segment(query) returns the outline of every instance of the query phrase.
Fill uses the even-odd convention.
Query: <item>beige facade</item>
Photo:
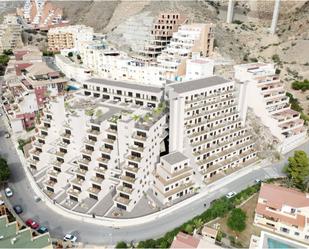
[[[302,242],[309,244],[308,220],[309,218],[309,199],[308,195],[297,190],[278,186],[270,184],[262,184],[256,209],[254,224],[271,231]]]

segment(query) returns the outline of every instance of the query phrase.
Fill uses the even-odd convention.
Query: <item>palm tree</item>
[[[304,178],[303,185],[304,183],[304,188],[306,192],[309,192],[309,175],[308,175]]]
[[[198,230],[202,227],[204,223],[203,223],[202,219],[196,219],[193,221],[195,229]]]
[[[140,116],[135,114],[136,115],[132,115],[134,116],[132,117],[134,121],[138,121],[140,118]]]

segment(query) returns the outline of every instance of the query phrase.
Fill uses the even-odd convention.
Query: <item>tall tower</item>
[[[234,5],[234,0],[229,0],[227,14],[227,23],[231,23],[233,21]]]
[[[271,34],[275,34],[276,30],[276,28],[278,20],[280,8],[280,1],[282,0],[275,0],[275,4],[274,8],[272,21],[270,31]]]

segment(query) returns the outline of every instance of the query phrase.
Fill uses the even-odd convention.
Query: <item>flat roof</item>
[[[173,152],[162,157],[162,159],[166,161],[167,162],[172,165],[183,161],[188,159],[189,158],[182,153],[178,151],[175,152]]]
[[[148,92],[159,93],[163,90],[161,88],[157,87],[150,86],[141,84],[136,84],[128,82],[115,81],[106,79],[98,78],[92,78],[84,82],[95,83],[100,84],[108,86],[112,86],[134,90],[138,90]]]
[[[168,86],[173,88],[175,92],[179,93],[183,93],[192,91],[208,87],[230,82],[232,80],[228,80],[218,76],[212,76],[210,77],[204,78],[196,80],[183,82],[179,83],[171,84]]]

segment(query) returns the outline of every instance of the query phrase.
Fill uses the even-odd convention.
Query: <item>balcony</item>
[[[48,136],[46,135],[44,135],[40,133],[39,134],[38,132],[37,137],[43,140],[46,140],[44,139]]]
[[[109,128],[105,130],[107,131],[105,132],[110,133],[114,135],[117,135],[117,131],[118,130]]]
[[[83,149],[81,152],[86,155],[91,156],[93,152],[93,150]]]
[[[33,155],[39,156],[42,152],[37,150],[38,149],[32,149],[32,150],[28,152]]]
[[[69,189],[67,192],[67,194],[74,196],[78,198],[80,193],[82,192],[76,189]]]
[[[135,145],[131,145],[130,147],[129,145],[129,149],[140,152],[143,152],[144,151],[144,147],[139,146]]]
[[[92,135],[97,136],[100,134],[100,131],[92,129],[88,129],[87,132],[88,133]]]
[[[66,133],[62,133],[60,136],[64,138],[65,138],[69,139],[71,136],[71,134]]]
[[[94,177],[91,178],[91,182],[92,180],[95,184],[96,183],[100,185],[104,180],[103,178],[94,176]]]
[[[79,168],[75,168],[77,169],[74,169],[74,173],[85,176],[87,172],[87,170]]]
[[[102,140],[104,141],[103,142],[107,143],[108,144],[113,145],[115,142],[115,140],[106,138]]]
[[[55,154],[56,156],[64,158],[64,155],[67,154],[61,151],[56,151]]]
[[[56,160],[51,163],[51,164],[55,166],[59,167],[64,163],[57,160]]]
[[[42,148],[42,147],[44,144],[37,141],[36,140],[33,144],[35,147]]]
[[[97,188],[90,187],[90,188],[87,189],[87,190],[89,193],[97,195],[101,190]]]
[[[69,144],[62,141],[59,141],[57,144],[58,146],[63,148],[67,148]]]
[[[29,159],[27,160],[30,165],[32,165],[36,166],[38,163],[38,161],[31,158],[27,158]]]
[[[86,144],[93,146],[95,145],[96,141],[88,139],[85,139],[84,142]]]
[[[48,175],[52,176],[57,178],[60,173],[60,172],[57,171],[52,169],[53,170],[50,170],[48,171]]]
[[[90,162],[91,161],[85,158],[81,158],[83,159],[79,159],[78,162],[78,163],[83,164],[88,166]]]
[[[131,177],[127,176],[121,176],[121,178],[120,179],[126,182],[128,182],[132,184],[133,183],[136,181],[136,178]]]
[[[96,160],[102,163],[107,164],[108,164],[108,163],[110,159],[99,157],[101,158],[99,158]]]
[[[48,128],[50,127],[46,127],[42,125],[38,127],[40,128],[39,129],[44,131],[48,131]]]
[[[132,166],[126,166],[125,165],[124,170],[131,172],[135,174],[138,172],[139,168]]]
[[[123,192],[127,194],[131,194],[133,191],[133,189],[123,186],[118,186],[117,189],[119,192]]]
[[[102,167],[96,167],[95,166],[94,171],[101,174],[105,174],[106,173],[106,169]]]
[[[131,200],[129,199],[124,198],[118,195],[115,199],[115,201],[120,203],[124,205],[128,205],[129,204]]]
[[[138,157],[130,155],[126,157],[128,158],[127,159],[131,161],[133,161],[139,163],[140,163],[142,158],[140,157]]]
[[[82,186],[82,185],[84,181],[84,180],[77,177],[75,177],[75,178],[71,180],[71,183],[75,185]]]
[[[109,154],[112,152],[112,149],[107,148],[103,146],[99,149],[103,152]]]
[[[48,180],[44,182],[45,185],[50,187],[54,187],[54,186],[57,182],[56,181]]]
[[[138,139],[137,140],[145,142],[147,138],[144,136],[137,135],[136,133],[132,136],[134,139]]]

